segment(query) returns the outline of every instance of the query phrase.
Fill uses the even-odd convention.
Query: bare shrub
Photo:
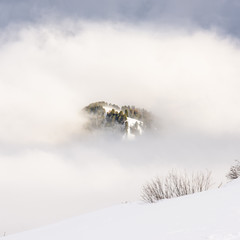
[[[238,179],[236,178],[240,177],[240,162],[239,160],[235,160],[236,164],[235,162],[235,165],[231,166],[231,167],[227,175],[226,176],[229,180]]]
[[[163,199],[168,199],[204,191],[208,190],[212,186],[211,179],[211,172],[207,171],[203,172],[192,173],[189,175],[185,172],[181,174],[175,170],[171,170],[165,178],[161,178],[157,177],[150,182],[143,186],[142,190],[141,199],[145,202],[149,203],[153,203]]]

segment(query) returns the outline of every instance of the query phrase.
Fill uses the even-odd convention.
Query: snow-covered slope
[[[215,240],[240,240],[240,179],[238,179],[219,189],[173,199],[161,201],[155,204],[128,203],[106,209],[93,213],[88,214],[39,229],[25,232],[3,238],[6,240],[94,240],[98,239],[103,240],[198,240],[202,239]]]
[[[135,137],[135,135],[131,133],[131,127],[132,127],[136,126],[136,130],[137,130],[139,135],[142,135],[143,129],[142,130],[143,122],[133,118],[127,117],[128,126],[127,133],[127,138],[130,139],[134,139]],[[137,125],[137,126],[135,125],[136,123]]]

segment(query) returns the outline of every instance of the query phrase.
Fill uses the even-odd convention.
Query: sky
[[[240,112],[239,108],[240,98],[240,57],[238,19],[239,5],[238,1],[180,1],[145,1],[60,1],[1,0],[0,5],[0,188],[1,193],[0,208],[0,236],[33,228],[87,212],[128,201],[140,201],[141,186],[158,175],[163,175],[173,168],[191,171],[211,169],[215,183],[226,182],[225,176],[229,168],[239,156]],[[132,141],[126,141],[109,136],[99,134],[87,135],[83,128],[86,120],[80,110],[89,103],[101,100],[121,105],[135,105],[147,109],[155,114],[160,129]]]
[[[57,20],[65,18],[75,19],[85,19],[95,21],[123,21],[127,23],[132,22],[136,23],[145,21],[149,21],[158,24],[164,24],[181,27],[188,27],[192,26],[199,27],[206,29],[219,28],[226,33],[239,36],[239,32],[238,23],[240,19],[239,13],[240,5],[237,0],[213,0],[209,1],[195,0],[194,1],[188,0],[179,1],[175,0],[134,0],[130,1],[122,0],[91,0],[87,1],[81,0],[71,0],[67,1],[61,0],[20,0],[2,0],[0,6],[1,26],[5,27],[10,24],[18,24],[22,22],[28,23],[46,21],[53,19]]]

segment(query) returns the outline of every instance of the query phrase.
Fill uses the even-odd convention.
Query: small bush
[[[240,162],[239,160],[235,160],[236,164],[235,162],[235,165],[231,166],[231,167],[227,175],[226,176],[229,180],[238,179],[236,178],[240,177]]]
[[[149,183],[143,186],[142,190],[141,199],[145,202],[149,203],[153,203],[163,199],[168,199],[204,191],[208,190],[212,184],[211,181],[211,172],[208,171],[204,172],[193,173],[189,176],[185,171],[182,175],[173,169],[165,178],[161,178],[157,177]]]

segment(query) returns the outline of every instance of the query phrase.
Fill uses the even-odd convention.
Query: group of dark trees
[[[122,111],[118,112],[113,109],[111,111],[106,114],[106,127],[116,127],[116,123],[117,124],[121,126],[120,130],[125,131],[127,131],[128,127],[127,116],[128,116],[126,112],[124,114]]]
[[[109,103],[102,101],[98,101],[100,102],[95,102],[90,104],[83,109],[84,110],[90,113],[95,113],[99,111],[99,110],[102,111],[102,109],[105,113],[105,111],[103,107],[108,106],[108,107],[112,107],[114,109],[120,110],[120,107],[119,106],[115,104],[110,104],[112,103],[108,104]]]
[[[98,102],[96,103],[92,103],[84,108],[83,111],[88,114],[89,121],[88,121],[85,128],[89,130],[102,128],[105,122],[105,109],[103,108],[104,104],[107,104],[104,102]]]
[[[107,122],[111,122],[114,123],[116,122],[120,124],[124,124],[127,119],[127,114],[122,112],[122,111],[119,112],[114,110],[113,108],[111,111],[107,113],[106,118]]]
[[[138,108],[137,108],[134,106],[128,106],[130,105],[121,107],[121,109],[123,112],[127,112],[129,118],[130,117],[136,119],[143,122],[145,128],[151,128],[153,120],[153,117],[151,113],[144,109]]]
[[[123,131],[127,131],[129,125],[127,119],[129,117],[136,119],[142,122],[141,127],[147,129],[151,127],[153,118],[150,112],[146,111],[145,109],[137,108],[134,106],[124,106],[120,108],[118,105],[105,102],[103,100],[98,102],[92,103],[87,106],[83,109],[88,114],[89,120],[86,127],[88,129],[111,128],[117,128]],[[136,124],[130,128],[131,133],[135,135],[139,133],[139,123],[136,122]],[[112,110],[106,113],[104,106],[108,107],[112,107]]]

